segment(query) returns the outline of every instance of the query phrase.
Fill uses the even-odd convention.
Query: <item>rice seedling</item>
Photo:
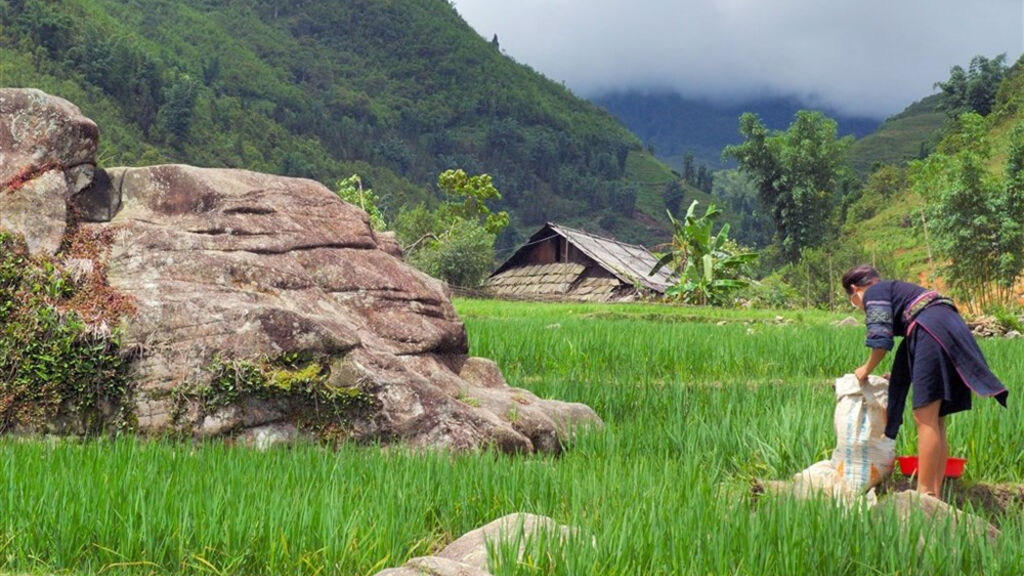
[[[582,432],[562,457],[410,452],[397,447],[299,445],[259,452],[223,444],[113,439],[83,442],[0,439],[0,572],[82,574],[322,574],[367,575],[439,549],[463,533],[513,511],[541,514],[578,529],[570,538],[538,535],[519,556],[517,542],[494,544],[491,570],[499,575],[759,574],[1024,574],[1024,527],[1018,506],[1004,513],[978,509],[1003,530],[998,549],[960,529],[954,531],[918,518],[901,527],[891,511],[841,507],[829,502],[750,495],[754,479],[784,479],[830,454],[833,445],[831,380],[863,362],[863,329],[832,327],[835,315],[754,313],[650,306],[545,305],[458,301],[474,354],[496,359],[510,383],[544,396],[588,403],[605,419],[605,429]],[[978,399],[973,411],[952,418],[949,437],[956,453],[970,460],[961,488],[979,482],[1022,482],[1022,416]],[[994,368],[1011,386],[1024,369],[1024,346],[1014,342],[988,341],[981,343]],[[898,450],[912,454],[915,438],[909,413]]]

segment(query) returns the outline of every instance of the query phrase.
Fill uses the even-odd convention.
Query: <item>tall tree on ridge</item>
[[[742,171],[748,175],[758,188],[763,205],[769,210],[776,229],[775,241],[783,258],[789,262],[797,262],[803,249],[820,245],[832,235],[828,227],[838,184],[845,170],[845,151],[853,137],[837,138],[837,123],[820,112],[800,110],[786,132],[770,132],[755,114],[745,113],[740,118],[740,132],[745,138],[744,143],[725,147],[723,158],[736,158]]]
[[[941,89],[944,95],[942,106],[953,119],[967,112],[974,112],[985,117],[991,112],[1000,85],[1008,69],[1005,63],[1006,57],[1005,53],[990,59],[980,55],[973,57],[966,72],[958,65],[951,68],[948,81],[935,83],[935,87]]]

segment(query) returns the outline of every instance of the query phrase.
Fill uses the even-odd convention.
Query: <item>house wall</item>
[[[570,245],[568,247],[568,262],[582,264],[588,267],[588,269],[594,269],[603,270],[595,261],[581,251],[576,246]]]
[[[591,258],[561,237],[555,237],[533,246],[516,261],[514,266],[535,265],[558,263],[573,263],[585,266],[587,270],[586,275],[590,277],[614,278],[613,274],[605,270]]]
[[[556,237],[535,245],[526,254],[521,264],[531,265],[536,264],[548,264],[558,262],[557,258],[558,252],[558,243],[565,241],[560,237]]]

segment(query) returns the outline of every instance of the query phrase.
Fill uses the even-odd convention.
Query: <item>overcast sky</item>
[[[585,97],[623,88],[670,89],[688,96],[737,99],[766,95],[792,95],[847,113],[884,117],[896,113],[914,101],[934,92],[933,83],[947,79],[952,65],[967,67],[973,55],[992,57],[1006,52],[1008,64],[1013,64],[1024,49],[1024,0],[453,0],[458,13],[487,40],[497,34],[503,52]]]

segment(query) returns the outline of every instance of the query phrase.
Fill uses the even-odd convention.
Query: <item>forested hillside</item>
[[[797,110],[814,107],[790,98],[764,98],[736,104],[724,102],[715,103],[687,98],[671,93],[649,93],[628,91],[602,95],[592,99],[620,120],[664,161],[681,171],[685,155],[691,155],[696,163],[714,169],[724,168],[721,153],[724,146],[741,142],[738,119],[745,112],[752,112],[758,115],[769,129],[784,130],[793,120]],[[861,138],[873,132],[880,124],[879,120],[825,112],[837,121],[840,135],[850,135]]]
[[[490,42],[477,35],[446,0],[345,1],[215,0],[0,0],[0,85],[36,87],[73,101],[102,128],[101,163],[105,166],[182,162],[205,166],[225,166],[314,178],[332,187],[337,180],[356,172],[381,195],[385,216],[393,217],[400,206],[432,200],[437,174],[448,168],[490,173],[504,198],[497,208],[510,210],[513,222],[498,244],[508,246],[546,220],[555,220],[617,235],[624,240],[649,242],[663,234],[665,175],[654,181],[630,168],[655,163],[638,140],[608,114],[503,54],[496,39]]]
[[[902,166],[910,160],[924,158],[935,148],[942,136],[942,129],[949,124],[948,116],[940,108],[942,94],[934,94],[912,104],[898,114],[889,118],[875,131],[854,141],[846,152],[852,176],[857,182],[848,179],[846,186],[848,193],[841,200],[842,217],[856,225],[873,216],[879,209],[876,196],[859,202],[861,184],[865,184],[869,195],[874,194],[880,186],[891,188],[902,185],[902,172],[894,179],[894,170],[887,170],[872,177],[873,171],[886,166]],[[720,203],[732,209],[736,228],[734,235],[748,246],[763,247],[771,241],[774,229],[758,200],[756,188],[736,170],[719,170],[714,173],[714,195]]]
[[[902,145],[872,146],[876,151],[891,150],[889,162],[879,154],[872,159],[877,167],[848,207],[843,232],[844,244],[856,246],[880,260],[892,275],[939,283],[974,304],[992,304],[985,299],[1007,289],[1015,272],[1018,276],[1017,302],[1022,302],[1018,271],[1024,257],[1022,225],[1024,161],[1024,58],[1006,69],[999,57],[989,60],[980,57],[981,66],[972,65],[968,74],[954,70],[948,83],[966,79],[966,92],[988,92],[984,105],[949,106],[949,97],[932,96],[912,105],[903,113],[887,121],[874,138],[895,136]],[[997,79],[988,79],[983,72],[986,66],[1000,68]],[[990,85],[985,91],[970,88],[973,81]],[[1005,277],[995,280],[990,276],[998,273]],[[915,146],[925,153],[913,154]]]
[[[848,265],[872,262],[887,276],[921,281],[938,286],[976,310],[1024,303],[1024,119],[1024,58],[1009,68],[1005,54],[991,58],[975,55],[966,69],[954,64],[947,80],[935,82],[940,93],[921,100],[891,119],[876,133],[855,143],[838,135],[837,123],[818,112],[802,111],[784,132],[769,128],[757,114],[744,114],[739,122],[744,144],[726,147],[725,156],[736,159],[740,170],[716,172],[713,193],[741,215],[736,236],[762,249],[762,273],[768,276],[753,298],[772,303],[799,302],[806,306],[842,306],[846,300],[837,288],[838,276]]]

